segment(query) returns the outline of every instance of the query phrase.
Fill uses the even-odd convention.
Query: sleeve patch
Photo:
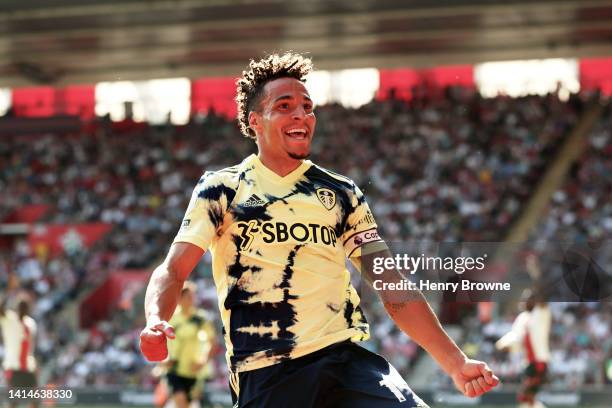
[[[382,241],[378,233],[377,228],[373,228],[354,234],[347,239],[344,243],[344,248],[349,258],[354,251],[354,250],[368,243]]]
[[[358,221],[357,226],[364,224],[375,224],[375,220],[372,213],[370,209],[368,209],[365,215],[362,219]]]

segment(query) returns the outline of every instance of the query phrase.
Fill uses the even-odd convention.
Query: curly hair
[[[305,76],[311,72],[313,67],[311,59],[305,57],[299,54],[291,52],[287,52],[281,55],[275,54],[268,55],[258,61],[250,60],[248,70],[244,70],[241,77],[236,81],[237,89],[237,94],[236,98],[238,113],[237,115],[240,128],[244,136],[255,139],[255,135],[254,130],[250,129],[248,116],[250,111],[258,111],[265,84],[273,80],[286,77],[293,78],[303,82],[305,81]]]

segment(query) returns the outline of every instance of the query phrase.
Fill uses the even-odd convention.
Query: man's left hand
[[[463,364],[463,365],[456,369],[454,373],[451,373],[451,377],[457,389],[463,393],[466,396],[471,398],[479,396],[489,391],[494,387],[499,384],[499,378],[493,374],[493,373],[486,363],[476,360],[467,359]]]

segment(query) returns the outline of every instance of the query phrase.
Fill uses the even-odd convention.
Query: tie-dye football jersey
[[[359,306],[359,297],[350,282],[350,273],[345,266],[345,259],[359,254],[362,244],[379,241],[375,222],[362,193],[351,180],[306,161],[288,175],[281,177],[263,165],[257,156],[251,155],[238,165],[214,172],[206,172],[196,186],[175,242],[189,242],[212,252],[213,272],[224,331],[228,364],[232,372],[252,370],[302,356],[346,339],[355,341],[366,340],[369,336],[368,325]]]

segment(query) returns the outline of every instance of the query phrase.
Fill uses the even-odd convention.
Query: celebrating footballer
[[[167,339],[174,339],[174,329],[169,323],[184,283],[206,250],[212,251],[214,277],[223,329],[233,402],[238,407],[427,407],[384,358],[357,345],[369,337],[369,328],[345,263],[347,258],[359,269],[366,281],[373,282],[372,258],[392,256],[377,231],[377,225],[363,194],[352,180],[308,161],[316,123],[313,102],[304,84],[306,75],[312,70],[311,60],[295,53],[270,55],[258,61],[252,61],[237,83],[238,120],[243,133],[257,144],[259,154],[246,157],[240,164],[217,171],[206,171],[197,183],[180,228],[164,262],[155,269],[148,285],[145,302],[147,325],[141,333],[141,350],[149,361],[161,361],[167,357]],[[479,396],[495,387],[499,381],[484,362],[468,359],[446,333],[419,290],[400,292],[378,291],[386,310],[399,328],[427,351],[453,381],[459,391],[469,397]],[[404,276],[391,267],[381,274],[387,282],[401,281]]]

